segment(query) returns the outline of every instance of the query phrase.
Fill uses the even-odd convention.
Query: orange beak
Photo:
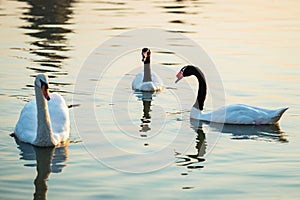
[[[45,98],[49,101],[50,99],[49,91],[46,85],[42,85],[41,90],[42,88],[42,92]]]

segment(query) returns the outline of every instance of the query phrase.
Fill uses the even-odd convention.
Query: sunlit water
[[[9,1],[1,1],[0,14],[1,22],[0,34],[1,38],[0,113],[0,148],[1,152],[0,181],[0,199],[31,199],[35,197],[51,199],[167,199],[200,198],[223,199],[300,199],[300,158],[298,125],[300,117],[299,75],[300,55],[300,17],[298,1],[217,1],[125,1]],[[93,92],[93,102],[89,102],[91,93],[88,88],[84,91],[76,91],[74,87],[80,71],[89,55],[105,41],[124,32],[143,28],[159,28],[170,33],[179,32],[197,43],[202,47],[214,62],[222,81],[227,104],[236,103],[243,103],[270,108],[285,106],[290,107],[277,126],[242,126],[203,124],[199,127],[199,122],[188,119],[189,109],[194,102],[196,88],[194,78],[189,78],[184,82],[174,85],[175,73],[188,62],[174,52],[169,52],[165,49],[153,48],[152,55],[153,67],[166,71],[160,75],[164,77],[166,86],[164,91],[154,94],[132,93],[131,82],[138,71],[123,72],[119,66],[142,67],[140,49],[133,49],[112,62],[105,75],[95,74],[95,79],[89,80],[97,86]],[[67,146],[54,149],[37,148],[27,144],[18,143],[8,135],[13,131],[20,112],[26,102],[34,98],[33,79],[36,74],[45,72],[49,74],[51,91],[56,91],[62,94],[70,106],[71,122],[71,131],[70,142]],[[150,155],[158,155],[145,162],[122,155],[110,153],[111,145],[101,146],[104,158],[116,165],[110,165],[96,158],[85,140],[86,135],[97,138],[99,134],[99,127],[106,138],[114,147],[133,154]],[[75,114],[86,105],[94,105],[97,126],[90,126],[91,116]],[[186,147],[185,151],[170,149],[162,154],[156,153],[170,145],[178,135],[187,137],[177,142],[179,146]],[[122,172],[125,166],[129,166],[151,172],[134,174]],[[175,94],[180,94],[190,100],[182,108]],[[206,110],[213,109],[212,98],[209,92],[206,104]],[[118,46],[112,46],[109,50],[112,55]],[[82,129],[76,123],[76,119],[80,121]],[[214,144],[216,136],[219,140]],[[126,112],[120,112],[126,107]],[[161,165],[155,165],[159,161]]]

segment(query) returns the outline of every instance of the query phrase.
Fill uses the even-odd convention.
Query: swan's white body
[[[69,137],[70,126],[69,113],[68,108],[62,96],[56,93],[51,93],[49,102],[45,99],[40,91],[41,89],[35,83],[36,99],[31,101],[26,104],[22,110],[14,131],[15,136],[22,142],[29,143],[38,146],[55,146],[59,144],[67,141]]]
[[[280,119],[282,115],[288,108],[283,108],[272,110],[241,104],[232,104],[234,105],[225,106],[211,112],[203,112],[193,106],[190,114],[190,118],[197,119],[204,121],[219,123],[232,124],[249,124],[256,125],[271,124],[275,124]]]
[[[163,84],[162,80],[158,77],[156,73],[152,72],[151,76],[152,80],[152,81],[143,82],[144,76],[144,72],[140,72],[139,75],[138,73],[132,83],[132,89],[135,90],[150,92],[151,91],[159,91],[163,89]]]

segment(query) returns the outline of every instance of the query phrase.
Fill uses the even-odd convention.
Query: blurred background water
[[[240,199],[300,199],[300,158],[298,126],[300,117],[299,71],[300,59],[300,2],[295,0],[278,0],[252,1],[230,0],[226,1],[214,0],[187,0],[113,1],[92,0],[88,1],[56,0],[45,1],[31,0],[2,0],[0,4],[0,34],[1,38],[0,51],[1,64],[0,83],[0,151],[0,199],[31,199],[35,197],[54,199],[70,198],[75,199],[181,199],[185,198]],[[188,114],[188,110],[181,110],[172,98],[172,91],[176,85],[168,85],[162,93],[154,95],[150,101],[142,101],[141,94],[134,94],[130,89],[130,85],[123,87],[126,99],[113,103],[129,107],[133,126],[126,127],[135,138],[125,143],[120,139],[121,131],[108,116],[112,109],[110,82],[116,82],[125,77],[129,84],[134,77],[135,73],[120,76],[112,67],[105,80],[106,84],[96,92],[95,110],[97,117],[104,120],[103,130],[110,135],[113,142],[123,148],[138,152],[151,152],[167,144],[174,131],[182,124],[184,128],[179,134],[185,135],[190,138],[187,151],[183,153],[175,151],[168,156],[175,161],[167,166],[149,173],[134,174],[121,172],[108,167],[94,158],[87,150],[75,123],[73,112],[86,102],[86,93],[75,94],[74,86],[81,67],[91,52],[105,41],[124,32],[142,28],[157,28],[172,32],[178,32],[198,43],[207,53],[213,61],[221,77],[226,97],[226,104],[243,103],[270,108],[285,106],[290,107],[277,126],[238,126],[226,125],[222,128],[204,123],[201,128],[191,126],[190,118],[181,118],[183,112]],[[33,81],[37,73],[47,73],[50,78],[50,86],[51,90],[62,94],[70,106],[71,120],[71,132],[69,146],[53,149],[41,149],[25,144],[17,144],[14,139],[8,136],[13,131],[20,112],[26,102],[34,98]],[[177,71],[186,63],[175,55],[153,49],[153,63],[161,68]],[[129,54],[124,65],[141,65],[139,49]],[[195,79],[187,79],[193,90],[180,90],[183,96],[190,97],[190,107],[194,103]],[[215,135],[221,135],[213,149],[208,137]],[[165,124],[158,140],[154,134],[163,122]],[[97,134],[97,128],[86,126],[90,134]],[[176,74],[165,74],[166,79],[173,81]],[[81,116],[80,120],[88,121],[90,116]],[[133,163],[146,167],[149,163]]]

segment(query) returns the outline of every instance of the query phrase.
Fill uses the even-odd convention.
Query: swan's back
[[[139,75],[138,73],[132,83],[132,88],[133,90],[148,91],[157,91],[162,90],[163,86],[162,80],[158,77],[156,73],[152,72],[151,76],[152,80],[152,81],[147,82],[143,82],[144,74],[144,72],[140,72]]]
[[[257,125],[266,124],[274,124],[280,119],[282,115],[288,108],[282,108],[274,110],[267,109],[263,108],[241,104],[233,104],[235,105],[230,105],[226,107],[226,112],[225,123],[230,124],[253,124]]]
[[[256,125],[269,124],[274,124],[278,122],[282,115],[288,108],[282,108],[274,110],[267,109],[241,104],[235,104],[227,106],[218,109],[210,113],[204,113],[199,111],[197,117],[196,115],[197,109],[192,109],[191,113],[191,117],[205,121],[209,121],[218,123],[233,124],[252,124]]]

